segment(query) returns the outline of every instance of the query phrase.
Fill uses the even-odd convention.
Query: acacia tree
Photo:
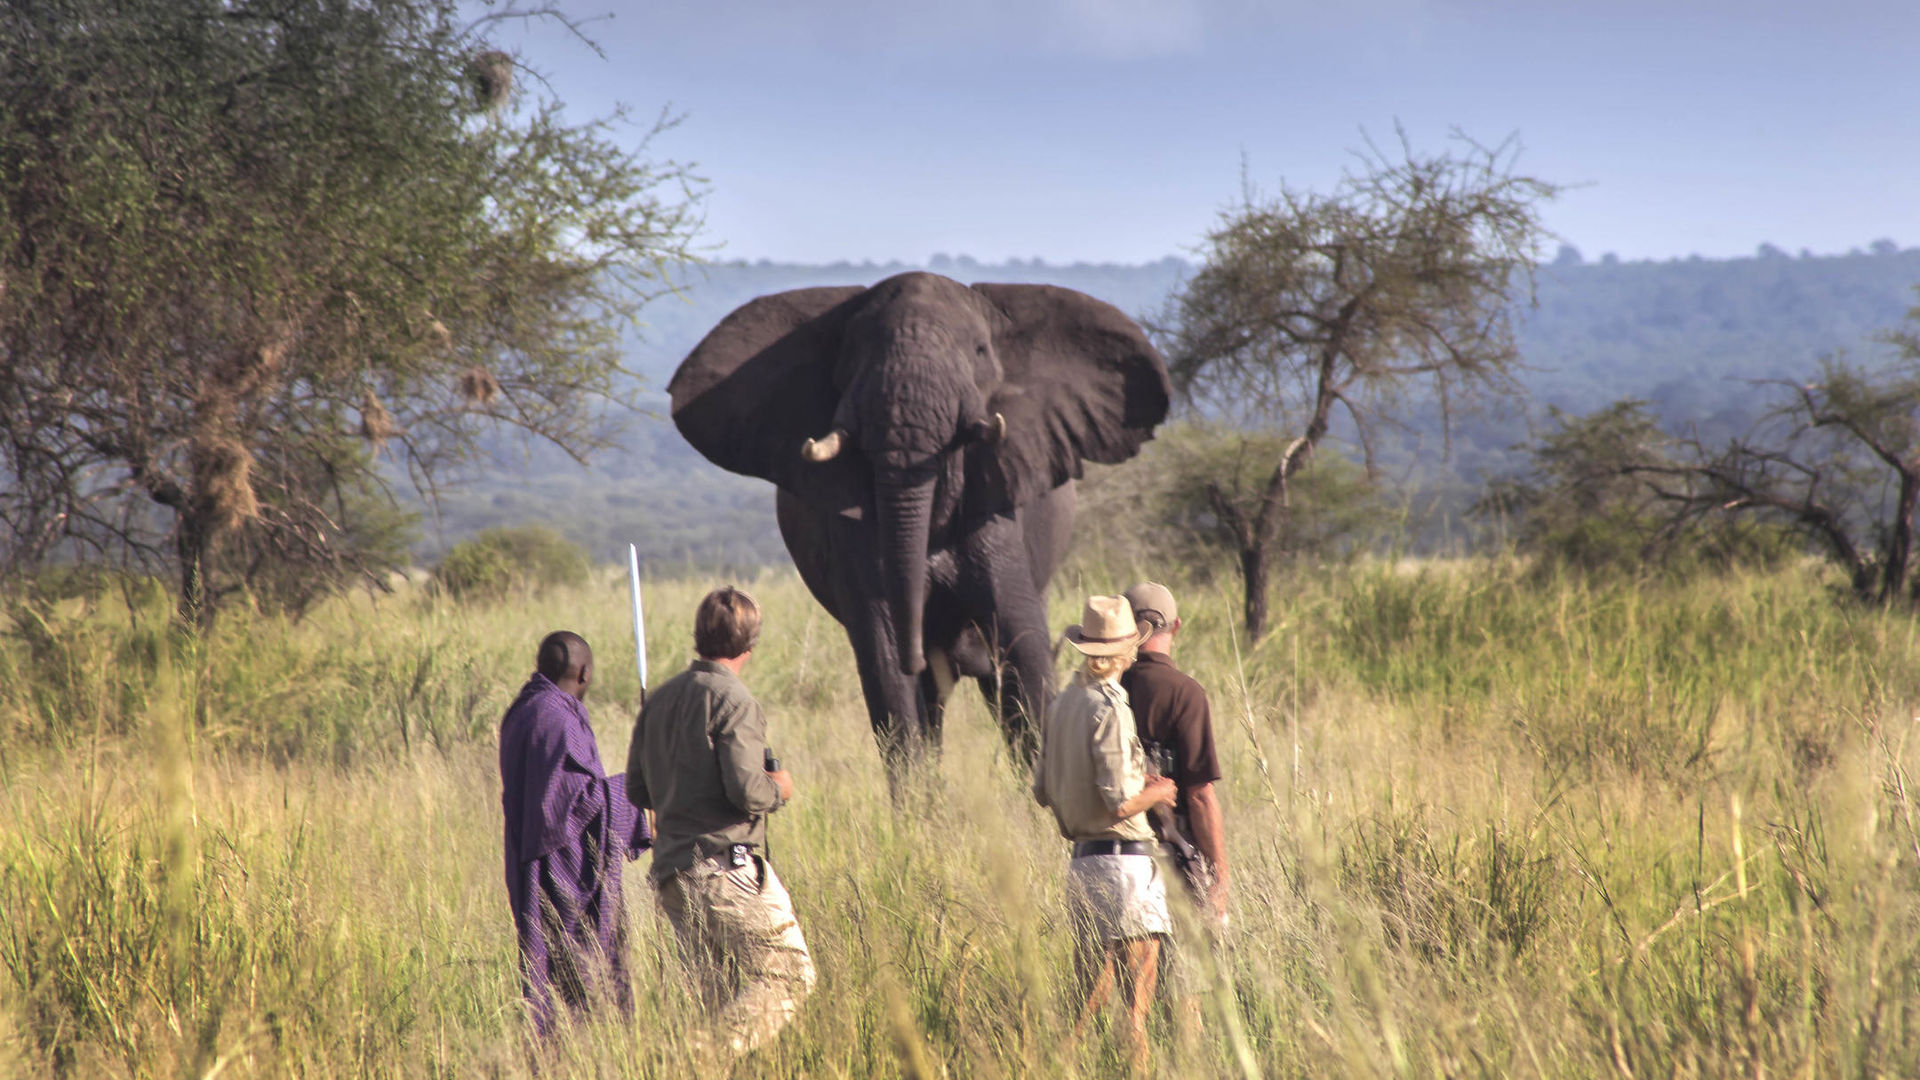
[[[1730,561],[1766,561],[1781,554],[1780,533],[1789,531],[1845,569],[1856,597],[1869,603],[1920,602],[1914,573],[1915,517],[1920,511],[1920,307],[1912,310],[1906,327],[1880,336],[1893,350],[1886,363],[1867,367],[1838,356],[1824,360],[1816,378],[1757,380],[1755,385],[1775,393],[1775,403],[1744,435],[1713,444],[1692,433],[1671,435],[1661,432],[1643,402],[1626,400],[1580,418],[1554,413],[1559,428],[1534,447],[1532,475],[1495,482],[1479,509],[1520,518],[1522,542],[1623,522],[1641,561],[1685,544]],[[1740,530],[1728,525],[1735,520],[1758,521],[1763,528]]]
[[[1204,242],[1202,267],[1174,299],[1162,334],[1176,386],[1199,411],[1290,435],[1284,449],[1265,463],[1257,497],[1240,501],[1221,483],[1207,489],[1218,516],[1235,538],[1245,591],[1244,626],[1256,638],[1266,631],[1269,568],[1290,507],[1289,485],[1342,418],[1371,472],[1381,424],[1395,424],[1412,394],[1421,394],[1435,406],[1445,431],[1460,407],[1516,388],[1511,374],[1518,361],[1509,314],[1516,286],[1530,287],[1545,233],[1536,211],[1558,188],[1513,171],[1518,147],[1512,140],[1490,149],[1456,135],[1457,151],[1428,156],[1414,152],[1402,137],[1397,161],[1372,148],[1329,195],[1283,189],[1277,198],[1247,192]]]
[[[1750,513],[1794,528],[1848,573],[1854,593],[1864,601],[1886,605],[1897,599],[1920,600],[1913,581],[1916,509],[1920,509],[1920,329],[1920,307],[1909,316],[1914,327],[1884,335],[1894,352],[1891,364],[1873,371],[1836,357],[1824,362],[1819,377],[1805,382],[1767,380],[1781,395],[1780,404],[1745,435],[1716,448],[1689,437],[1680,441],[1684,451],[1675,462],[1637,465],[1632,471],[1653,480],[1677,519]]]
[[[1556,563],[1586,570],[1640,570],[1654,566],[1694,568],[1772,562],[1792,551],[1791,537],[1774,524],[1738,523],[1701,511],[1709,507],[1688,464],[1702,460],[1697,441],[1666,434],[1645,400],[1625,399],[1583,416],[1549,407],[1550,429],[1528,448],[1531,461],[1525,473],[1494,480],[1472,511],[1509,528],[1517,544]]]
[[[247,567],[296,565],[318,577],[376,570],[354,515],[381,508],[383,451],[429,493],[444,467],[469,458],[485,425],[513,425],[581,456],[609,441],[606,400],[620,400],[618,332],[687,250],[697,189],[685,169],[616,144],[612,120],[569,124],[557,104],[523,90],[519,62],[489,42],[500,19],[538,16],[509,8],[467,23],[454,0],[47,0],[0,7],[0,556],[17,568],[63,551],[176,568],[182,609],[204,619]]]

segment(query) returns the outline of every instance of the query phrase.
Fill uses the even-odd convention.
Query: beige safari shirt
[[[1115,823],[1117,809],[1145,787],[1147,762],[1125,691],[1114,682],[1091,683],[1083,671],[1054,698],[1046,713],[1040,758],[1034,777],[1033,792],[1039,804],[1052,810],[1063,837],[1073,841],[1110,839],[1146,841],[1154,839],[1145,811]]]

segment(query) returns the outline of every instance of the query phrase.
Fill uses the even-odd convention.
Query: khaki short
[[[1068,910],[1079,944],[1096,952],[1115,942],[1142,937],[1171,935],[1173,926],[1167,903],[1165,876],[1161,872],[1159,861],[1150,855],[1087,855],[1069,860],[1067,887]]]
[[[699,993],[730,1049],[743,1054],[771,1040],[797,1013],[800,1004],[816,983],[815,969],[788,894],[771,865],[757,855],[738,868],[709,859],[656,884],[656,896],[674,931]]]

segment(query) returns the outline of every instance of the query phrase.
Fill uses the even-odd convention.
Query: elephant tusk
[[[1003,414],[996,412],[990,418],[974,421],[969,428],[969,438],[973,441],[989,444],[996,444],[1004,438],[1006,430],[1006,422]]]
[[[801,448],[801,454],[807,460],[813,462],[823,462],[831,460],[841,452],[843,441],[843,432],[836,428],[820,439],[806,439]]]

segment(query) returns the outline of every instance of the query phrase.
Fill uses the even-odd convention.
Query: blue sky
[[[1134,262],[1190,253],[1247,178],[1261,188],[1329,189],[1368,135],[1390,144],[1397,121],[1418,149],[1439,150],[1455,126],[1486,143],[1518,134],[1521,170],[1569,187],[1544,215],[1549,226],[1592,258],[1610,251],[1625,259],[1749,255],[1761,243],[1833,254],[1885,237],[1920,245],[1920,0],[1348,0],[954,0],[936,5],[876,0],[666,0],[643,7],[577,0],[566,5],[605,50],[605,60],[551,28],[499,30],[579,119],[625,103],[643,121],[669,105],[686,119],[654,142],[654,154],[692,162],[709,182],[705,238],[717,257],[805,262],[923,260],[933,254]]]

